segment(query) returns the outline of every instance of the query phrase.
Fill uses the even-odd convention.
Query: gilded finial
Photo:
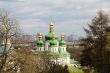
[[[54,30],[54,26],[52,22],[50,24],[50,32],[53,32]]]
[[[42,40],[42,33],[38,33],[38,36],[39,40]]]
[[[55,37],[55,33],[52,33],[52,38],[54,41]]]
[[[61,40],[64,40],[64,33],[62,33],[61,36]]]
[[[3,25],[3,32],[6,33],[8,32],[8,27],[5,23],[5,25]]]

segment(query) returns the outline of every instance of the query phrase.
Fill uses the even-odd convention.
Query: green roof
[[[55,53],[53,52],[48,53],[52,56],[57,58],[66,57],[67,57],[71,55],[69,53],[65,51],[66,52],[56,52]]]
[[[80,62],[79,61],[71,60],[70,59],[70,63],[73,64],[80,64]]]
[[[66,46],[66,42],[63,40],[62,39],[59,43],[60,46]]]
[[[55,40],[51,40],[50,43],[50,47],[55,46],[57,46],[57,42],[59,41]]]
[[[45,37],[46,42],[48,40],[52,40],[52,34],[55,32],[49,32]],[[57,39],[57,38],[58,37],[54,38]],[[55,34],[55,36],[56,36],[56,35]]]
[[[36,45],[42,47],[44,44],[45,43],[41,40],[38,40],[36,43]]]
[[[39,51],[41,52],[36,52],[33,54],[40,55],[44,55],[44,54],[48,55],[53,58],[58,58],[69,57],[71,55],[69,53],[65,51],[66,52],[49,52]]]

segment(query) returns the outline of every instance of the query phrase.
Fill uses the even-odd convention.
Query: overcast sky
[[[109,15],[110,11],[110,0],[0,0],[0,8],[2,8],[8,10],[12,16],[18,20],[24,32],[31,34],[36,34],[38,32],[42,32],[43,34],[47,34],[49,30],[49,24],[51,21],[53,22],[55,26],[55,30],[56,34],[60,35],[63,31],[66,35],[68,35],[74,32],[76,35],[83,36],[85,35],[85,33],[83,29],[83,27],[87,27],[87,24],[91,22],[90,21],[96,14],[100,9],[104,9]]]

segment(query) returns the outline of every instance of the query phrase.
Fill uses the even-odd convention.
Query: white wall
[[[50,51],[53,52],[58,52],[58,47],[50,47]]]
[[[49,51],[49,42],[47,42],[49,41],[45,42],[45,51]]]
[[[66,47],[59,47],[59,51],[66,51]]]
[[[66,57],[62,58],[58,58],[56,62],[56,59],[51,60],[54,61],[56,63],[57,61],[58,64],[63,65],[70,64],[70,58],[69,57]]]
[[[37,47],[36,51],[44,51],[44,47]]]

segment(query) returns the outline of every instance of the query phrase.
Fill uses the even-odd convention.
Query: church
[[[60,38],[57,37],[54,31],[54,27],[53,23],[50,23],[50,28],[48,29],[50,29],[49,33],[45,36],[45,40],[43,40],[43,35],[40,33],[39,32],[37,38],[38,38],[36,42],[36,52],[46,52],[44,51],[50,52],[48,53],[57,58],[57,61],[56,59],[51,61],[54,61],[56,63],[57,62],[59,64],[63,65],[70,64],[70,54],[66,51],[67,47],[66,42],[64,39],[64,33],[62,33]]]

